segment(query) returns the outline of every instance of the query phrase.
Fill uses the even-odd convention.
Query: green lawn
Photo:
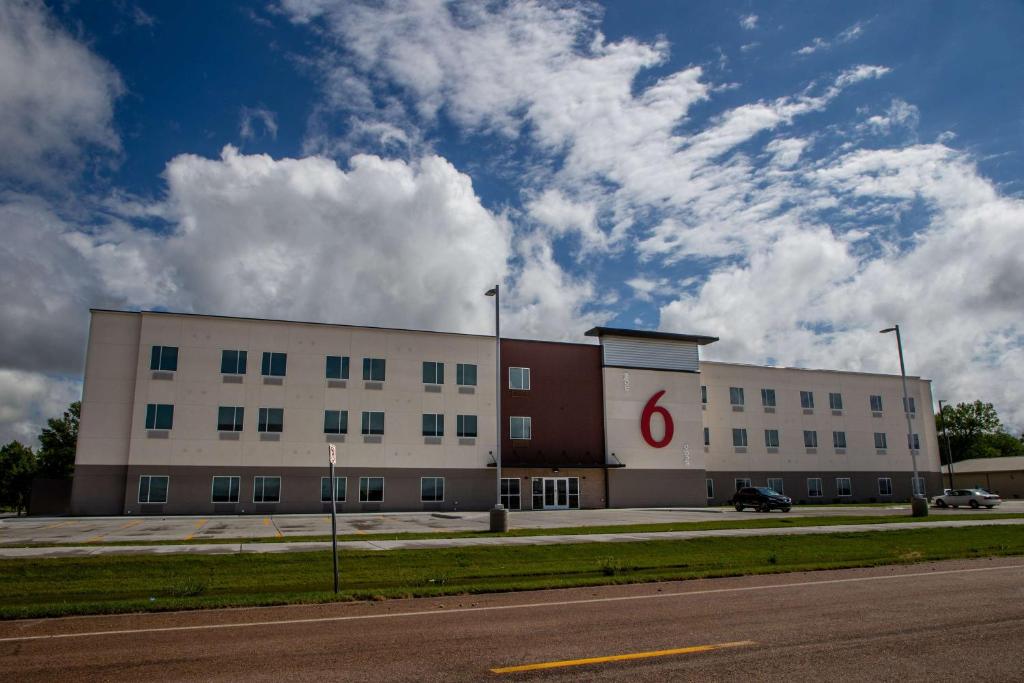
[[[902,522],[923,523],[952,520],[1022,519],[1024,514],[1014,513],[986,513],[963,514],[931,514],[924,519],[907,516],[867,516],[861,515],[839,516],[791,517],[781,513],[761,514],[752,512],[750,519],[647,524],[512,529],[506,533],[492,533],[488,531],[452,531],[349,534],[338,534],[338,541],[407,540],[507,536],[519,537],[561,535],[578,535],[616,533],[633,533],[798,527],[855,524],[882,524]],[[187,541],[178,539],[164,540],[102,541],[87,543],[22,543],[0,544],[0,547],[68,547],[84,545],[159,545],[249,543],[325,542],[332,540],[329,534],[313,535],[292,535],[277,537],[194,538]]]
[[[374,599],[536,589],[897,564],[943,559],[1024,554],[1024,535],[1018,527],[987,526],[968,528],[926,528],[900,531],[622,543],[462,548],[376,552],[348,551],[341,554],[343,599]],[[0,561],[0,618],[12,618],[332,601],[329,552],[279,554],[134,556]]]

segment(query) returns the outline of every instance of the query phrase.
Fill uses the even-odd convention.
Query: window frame
[[[707,385],[700,385],[701,403],[703,405],[708,405],[708,389]]]
[[[363,370],[362,375],[363,381],[382,382],[386,382],[386,358],[363,357]],[[377,370],[380,371],[378,376]]]
[[[784,484],[784,477],[768,477],[766,481],[767,487],[772,489],[778,493],[785,495]],[[772,486],[772,482],[777,482],[782,485],[777,488]]]
[[[509,436],[510,440],[532,440],[532,416],[510,416],[509,429]],[[514,427],[516,420],[522,420],[521,426],[525,427],[525,436],[514,436],[515,432]]]
[[[429,477],[420,477],[421,486],[420,487],[420,503],[443,503],[445,499],[445,477],[429,476]],[[425,492],[424,487],[426,482],[432,480],[434,483],[434,498],[427,498],[424,496]],[[437,481],[440,481],[440,498],[436,498],[437,492]]]
[[[239,349],[222,349],[221,370],[221,375],[242,376],[247,375],[247,351]],[[228,363],[228,354],[235,354],[234,363]],[[233,366],[233,370],[227,369]]]
[[[336,497],[335,502],[340,503],[346,502],[347,496],[347,476],[335,476],[335,493]],[[321,503],[330,503],[330,477],[321,477]],[[342,490],[342,495],[338,498],[338,487],[340,483]],[[324,499],[324,491],[326,490],[328,495]]]
[[[350,356],[325,355],[325,379],[330,380],[348,380],[350,376]],[[336,361],[336,377],[332,372],[332,361]]]
[[[912,433],[907,435],[908,437],[908,449],[913,450],[920,451],[920,442],[919,433]]]
[[[506,509],[513,510],[522,510],[522,491],[521,480],[517,477],[503,477],[501,480],[501,500]],[[516,493],[511,492],[512,487],[511,482],[516,482]],[[513,498],[517,499],[517,505],[513,508],[511,504]]]
[[[150,370],[162,372],[176,372],[178,368],[179,347],[158,345],[152,345],[151,349]],[[165,368],[165,360],[167,366]]]
[[[229,433],[242,432],[244,425],[244,406],[218,406],[217,432],[222,433]],[[221,413],[226,410],[232,411],[231,424],[231,428],[228,429],[222,428],[227,422],[222,421]]]
[[[808,477],[806,480],[808,498],[823,498],[823,481],[821,477]],[[812,482],[817,482],[817,489],[816,487],[817,494],[811,485]]]
[[[743,387],[729,387],[730,403],[731,406],[745,406],[745,393]]]
[[[173,428],[174,408],[174,404],[147,404],[144,423],[146,431],[171,431]],[[162,419],[166,417],[166,422]]]
[[[803,440],[805,448],[818,448],[817,430],[803,430]]]
[[[812,391],[800,390],[800,400],[801,408],[807,410],[814,410],[814,392]]]
[[[385,411],[362,411],[361,420],[361,435],[366,436],[384,436],[386,424],[385,417]],[[375,431],[372,420],[374,415],[380,415],[380,426],[379,431]]]
[[[279,504],[282,498],[282,477],[278,475],[256,475],[253,479],[253,504]],[[266,484],[267,480],[277,480],[277,500],[266,500]],[[257,500],[257,488],[260,488],[260,496],[261,500]],[[257,486],[259,483],[261,486]]]
[[[457,414],[456,426],[457,438],[477,438],[479,433],[478,426],[478,416],[474,414]],[[468,418],[472,418],[473,427],[471,435],[466,426],[466,424]]]
[[[324,422],[323,424],[324,434],[341,435],[348,435],[348,410],[338,410],[324,409]],[[332,422],[329,426],[329,422],[332,413],[336,414],[336,418],[337,427],[335,428]]]
[[[444,362],[440,361],[422,361],[422,383],[425,385],[436,386],[440,386],[444,385]],[[428,381],[428,368],[431,372],[430,373],[432,381]]]
[[[843,401],[841,392],[829,392],[829,405],[831,410],[843,411]]]
[[[285,377],[287,372],[287,352],[279,352],[263,351],[261,361],[261,376],[266,377]],[[279,359],[280,367],[276,366]]]
[[[735,490],[737,492],[743,488],[748,488],[752,486],[752,478],[734,478]]]
[[[477,386],[477,378],[478,368],[476,364],[466,363],[456,363],[456,386]],[[467,381],[466,373],[471,367],[472,381]]]
[[[444,414],[428,413],[423,413],[421,422],[422,428],[422,436],[427,437],[444,437]],[[428,429],[428,423],[430,426]]]
[[[732,439],[734,448],[744,448],[748,447],[748,437],[746,428],[732,428]],[[742,443],[737,443],[738,439]]]
[[[258,410],[258,417],[257,432],[270,434],[274,433],[278,434],[283,433],[284,419],[284,408],[268,407],[260,407]],[[277,429],[271,429],[271,411],[280,411],[280,421]]]
[[[869,395],[869,407],[872,412],[883,413],[884,404],[882,395]],[[877,399],[877,409],[875,406],[875,399]]]
[[[836,497],[853,497],[852,481],[852,477],[835,477]],[[845,481],[847,486],[847,493],[842,493],[842,489],[840,487],[840,482]]]
[[[764,434],[765,448],[780,448],[780,433],[778,429],[765,429]],[[771,442],[770,436],[774,436],[774,443]]]
[[[384,477],[380,476],[361,476],[359,479],[359,488],[358,503],[383,503],[384,499]],[[369,484],[370,480],[380,480],[380,496],[379,500],[375,499],[371,500],[369,497]],[[364,481],[366,485],[364,487]]]
[[[916,404],[915,397],[911,396],[907,396],[904,400],[904,412],[908,413],[912,415],[916,415]]]
[[[845,449],[849,446],[847,446],[846,432],[842,430],[839,431],[833,430],[833,448],[840,448]]]
[[[531,371],[530,367],[511,366],[508,369],[508,386],[509,390],[522,391],[530,391],[532,386],[531,377]],[[513,371],[519,371],[518,374],[521,386],[513,386]]]
[[[715,498],[715,487],[714,480],[710,478],[705,479],[707,499],[710,500]]]
[[[710,427],[704,427],[704,446],[710,446]]]
[[[777,407],[776,391],[772,388],[761,388],[762,406],[764,407]]]
[[[887,450],[887,432],[874,432],[874,445],[876,450]]]
[[[211,475],[211,489],[210,500],[212,504],[237,504],[240,500],[240,475]],[[218,479],[228,479],[228,489],[227,500],[217,500],[215,495],[216,491],[216,484]],[[234,483],[234,500],[231,499],[232,493],[232,483]]]
[[[138,504],[166,504],[169,499],[169,475],[139,475],[137,498]],[[152,500],[152,479],[165,479],[164,494],[163,500]],[[142,482],[144,478],[146,481],[146,485],[147,500],[142,500]]]
[[[889,477],[879,477],[877,485],[878,485],[878,496],[893,496],[892,479]],[[888,492],[883,491],[882,484],[883,482],[887,482]]]

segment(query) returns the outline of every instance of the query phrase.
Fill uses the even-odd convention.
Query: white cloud
[[[0,368],[0,445],[16,440],[33,447],[38,447],[37,435],[47,419],[60,416],[72,402],[81,399],[81,383],[77,380],[49,376],[45,374]]]
[[[796,50],[796,54],[803,55],[809,55],[820,50],[828,48],[831,44],[819,37],[815,37],[811,43]]]
[[[626,281],[626,284],[633,290],[635,298],[642,301],[652,301],[655,293],[662,295],[673,294],[674,290],[670,288],[670,282],[665,278],[653,278],[642,276],[637,276]]]
[[[0,138],[3,142],[3,152],[0,156],[0,175],[20,181],[58,185],[83,165],[83,150],[94,147],[116,153],[121,147],[112,123],[113,103],[123,90],[121,79],[111,66],[74,39],[55,23],[41,3],[28,0],[10,0],[0,3]]]
[[[858,39],[862,35],[867,22],[858,21],[837,34],[833,41],[826,40],[820,37],[816,37],[807,45],[796,50],[795,54],[806,56],[821,51],[830,49],[835,45],[839,45],[851,42]]]
[[[599,227],[597,217],[597,205],[593,202],[575,202],[556,189],[548,189],[539,196],[528,202],[526,209],[532,218],[551,229],[555,235],[578,234],[582,248],[578,254],[581,257],[592,251],[603,251],[609,247],[609,237]]]
[[[277,137],[278,126],[274,112],[262,107],[249,108],[243,107],[240,113],[240,119],[239,134],[242,139],[253,139],[261,134],[256,126],[262,127],[262,135],[267,135],[273,139]]]
[[[915,106],[899,98],[894,98],[891,102],[889,107],[884,114],[871,116],[865,122],[863,127],[879,134],[888,134],[895,128],[904,128],[915,133],[920,118],[919,109]]]
[[[752,30],[756,28],[758,23],[758,15],[754,14],[749,14],[741,17],[739,22],[741,27],[746,30]]]

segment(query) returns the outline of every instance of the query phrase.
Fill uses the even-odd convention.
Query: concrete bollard
[[[912,500],[912,517],[927,517],[929,513],[929,505],[927,499],[920,497],[914,497]]]

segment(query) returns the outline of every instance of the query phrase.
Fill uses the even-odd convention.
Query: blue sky
[[[575,340],[593,323],[720,335],[707,357],[744,362],[896,372],[893,341],[876,333],[896,320],[904,325],[909,371],[933,379],[937,399],[993,401],[1010,427],[1024,428],[1024,154],[1024,4],[998,1],[975,6],[948,2],[458,3],[297,0],[263,3],[40,3],[17,1],[0,8],[0,132],[11,143],[0,165],[0,288],[0,439],[31,436],[41,420],[79,393],[88,306],[150,308],[483,332],[489,329],[486,286],[501,280],[508,294],[504,320],[511,336]]]

